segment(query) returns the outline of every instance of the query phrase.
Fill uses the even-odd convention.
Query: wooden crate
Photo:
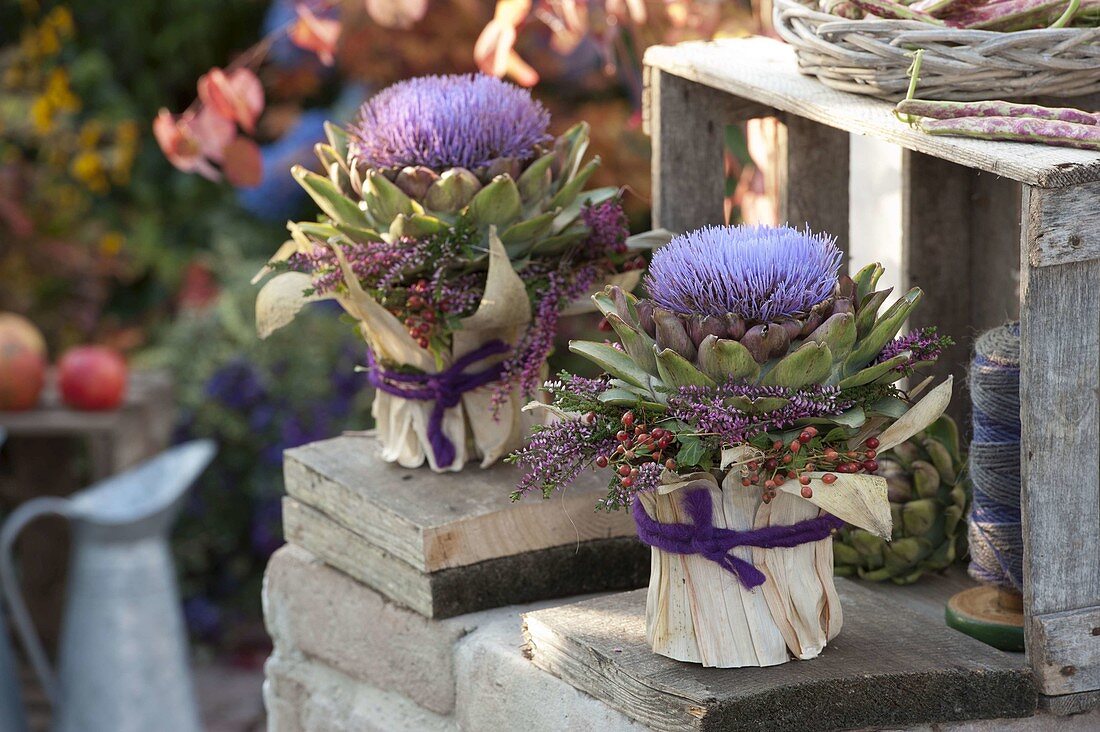
[[[911,326],[935,324],[959,342],[937,366],[941,376],[950,371],[961,377],[976,333],[1019,315],[1022,322],[1022,449],[1025,574],[1024,598],[1028,660],[1040,690],[1068,710],[1100,700],[1100,428],[1100,154],[1045,146],[928,136],[896,120],[889,103],[832,90],[799,73],[792,48],[766,38],[649,48],[646,54],[646,126],[653,139],[654,224],[675,231],[723,222],[724,175],[721,150],[724,124],[771,116],[785,124],[782,218],[848,238],[849,189],[848,133],[874,136],[903,147],[903,279],[928,293]],[[963,397],[954,406],[955,415],[968,411]]]
[[[374,437],[345,436],[289,450],[285,454],[284,467],[288,497],[283,505],[286,539],[388,597],[430,618],[443,618],[494,607],[605,590],[638,588],[648,581],[649,550],[638,541],[628,512],[594,512],[595,500],[606,492],[606,480],[590,473],[552,501],[533,496],[515,504],[508,499],[521,473],[507,464],[480,471],[474,464],[461,473],[436,474],[426,469],[408,470],[381,460]]]

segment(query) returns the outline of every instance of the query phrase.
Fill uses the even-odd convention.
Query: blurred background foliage
[[[259,584],[266,558],[280,543],[281,452],[285,448],[367,426],[369,397],[355,368],[363,347],[348,325],[321,306],[265,342],[254,338],[250,277],[284,238],[283,222],[308,215],[308,208],[287,170],[295,162],[309,163],[324,119],[347,122],[366,95],[394,81],[421,74],[474,71],[474,42],[493,16],[494,4],[483,0],[431,0],[427,15],[407,29],[381,28],[367,16],[361,0],[344,0],[340,7],[343,30],[334,69],[282,39],[269,44],[259,70],[268,102],[257,132],[265,168],[260,186],[237,190],[174,170],[158,149],[150,125],[159,108],[184,110],[195,97],[195,80],[213,66],[225,66],[240,52],[295,18],[292,0],[80,0],[11,0],[0,5],[0,310],[24,312],[45,332],[54,355],[69,344],[107,342],[131,354],[135,364],[166,368],[175,374],[180,418],[178,437],[211,436],[221,444],[217,463],[194,492],[175,538],[192,637],[220,648],[245,649],[258,638]],[[760,30],[748,0],[649,0],[646,26],[615,28],[591,2],[590,26],[564,44],[551,16],[525,24],[515,49],[540,75],[533,93],[551,109],[556,133],[582,118],[592,125],[591,152],[604,159],[596,185],[622,185],[633,230],[645,229],[649,219],[649,145],[641,130],[641,52],[652,43]],[[731,192],[747,190],[744,131],[731,128],[727,166]],[[592,328],[595,322],[572,322],[565,327],[573,335]]]

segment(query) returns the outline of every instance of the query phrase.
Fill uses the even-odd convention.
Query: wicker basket
[[[924,49],[918,97],[927,99],[964,100],[1078,96],[1100,92],[1100,28],[1043,29],[1008,33],[944,28],[916,21],[879,19],[850,20],[822,12],[799,0],[774,0],[775,28],[779,35],[796,49],[801,73],[812,75],[830,87],[896,101],[905,97],[909,81],[907,72],[915,50]]]

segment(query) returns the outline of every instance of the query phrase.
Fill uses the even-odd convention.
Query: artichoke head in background
[[[957,426],[950,417],[944,416],[918,434],[879,457],[879,474],[886,478],[893,522],[893,535],[890,543],[864,530],[851,527],[842,529],[834,540],[835,571],[837,575],[858,577],[875,581],[890,580],[898,584],[911,584],[926,572],[942,570],[966,556],[967,544],[965,516],[969,507],[971,492],[965,473],[966,457],[961,453]]]
[[[327,216],[323,223],[299,223],[301,232],[314,239],[346,238],[354,242],[427,236],[457,225],[468,225],[480,232],[486,260],[489,228],[495,226],[511,260],[559,255],[586,238],[588,231],[581,219],[582,208],[614,197],[616,188],[581,191],[600,163],[598,158],[581,165],[588,143],[588,125],[580,122],[556,139],[547,134],[550,114],[522,88],[483,74],[417,77],[385,88],[363,105],[358,119],[347,130],[326,124],[328,143],[315,146],[325,175],[294,167],[293,174]]]

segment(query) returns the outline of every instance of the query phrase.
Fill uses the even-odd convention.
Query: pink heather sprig
[[[633,484],[628,488],[623,486],[620,480],[613,480],[609,486],[609,490],[606,498],[601,500],[597,505],[603,504],[603,507],[609,510],[629,507],[637,493],[657,490],[663,470],[663,466],[655,462],[647,462],[637,465],[638,474],[633,478]]]
[[[897,366],[895,370],[899,372],[908,372],[911,368],[911,364],[926,361],[935,361],[941,356],[944,349],[955,343],[949,336],[939,336],[936,327],[926,327],[893,340],[885,346],[876,358],[875,363],[881,363],[889,360],[906,351],[911,351],[911,356],[908,362]]]
[[[670,393],[668,401],[669,415],[690,425],[701,433],[716,435],[723,445],[735,445],[743,443],[764,432],[791,427],[799,420],[804,419],[838,415],[852,406],[852,402],[840,398],[839,387],[816,385],[799,389],[729,383],[718,387],[683,386]],[[774,411],[757,414],[749,414],[730,406],[726,401],[731,397],[745,397],[752,399],[775,397],[789,399],[788,404]]]
[[[546,496],[573,483],[582,472],[592,464],[598,454],[610,453],[616,442],[612,439],[596,439],[597,427],[580,420],[565,420],[549,426],[536,427],[524,447],[512,454],[509,460],[526,471],[519,483],[513,498],[523,495],[535,490]]]
[[[629,235],[628,219],[618,198],[613,198],[595,205],[587,206],[582,210],[581,218],[590,231],[582,251],[585,258],[595,258],[612,254],[622,254],[627,252],[626,240]]]

